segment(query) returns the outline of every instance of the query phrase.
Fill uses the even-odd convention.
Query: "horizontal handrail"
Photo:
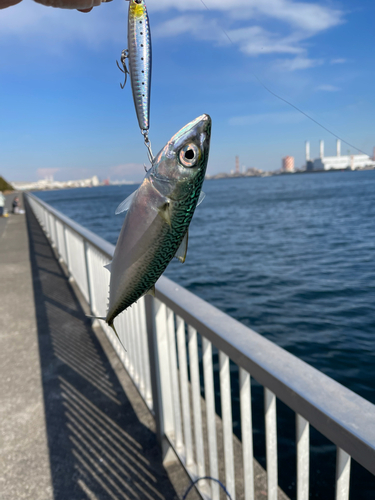
[[[53,215],[60,221],[81,237],[87,241],[93,246],[108,257],[110,259],[112,259],[114,254],[115,246],[96,234],[90,230],[84,227],[60,212],[42,200],[31,193],[26,194]]]
[[[375,474],[375,406],[360,396],[280,347],[167,278],[161,276],[156,287],[156,297],[202,335],[240,367],[247,371],[262,385],[271,391],[298,414],[304,418],[320,432],[372,473]],[[115,247],[97,235],[73,221],[33,195],[27,194],[51,213],[58,219],[109,258],[112,258]]]

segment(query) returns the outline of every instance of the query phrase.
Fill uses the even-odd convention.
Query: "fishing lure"
[[[151,85],[152,57],[151,34],[149,20],[145,0],[129,0],[128,25],[128,49],[122,50],[121,61],[123,70],[117,61],[118,68],[125,74],[125,83],[120,85],[123,89],[127,81],[128,73],[130,76],[133,98],[140,129],[145,141],[150,161],[152,164],[153,158],[150,141],[148,136],[150,115],[150,97]],[[126,63],[127,58],[129,62],[129,70]]]

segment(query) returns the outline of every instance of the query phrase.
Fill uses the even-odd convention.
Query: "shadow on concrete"
[[[161,463],[161,456],[154,433],[140,422],[132,407],[86,317],[47,240],[31,210],[27,206],[27,220],[38,335],[51,473],[55,500],[96,499],[178,499],[177,495]]]

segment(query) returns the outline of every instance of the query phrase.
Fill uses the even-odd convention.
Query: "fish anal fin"
[[[188,248],[188,229],[175,255],[175,256],[181,263],[185,263]]]
[[[155,297],[155,285],[153,285],[149,290],[145,292],[142,296],[143,298],[146,295],[150,295],[154,297]]]
[[[112,261],[110,262],[106,265],[103,267],[106,269],[110,272],[111,272],[112,262]]]

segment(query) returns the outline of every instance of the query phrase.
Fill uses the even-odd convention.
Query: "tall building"
[[[312,160],[310,157],[310,143],[306,141],[306,170],[310,171],[335,170],[342,170],[349,169],[354,170],[358,168],[369,167],[375,167],[375,147],[374,150],[374,158],[372,159],[367,155],[363,154],[347,155],[341,155],[341,141],[337,138],[336,147],[336,156],[324,156],[324,141],[320,140],[319,151],[319,158]]]
[[[287,172],[294,172],[294,157],[290,156],[286,156],[286,157],[282,159],[282,171]]]
[[[240,167],[239,156],[236,156],[236,166],[235,170],[236,174],[240,174]]]

